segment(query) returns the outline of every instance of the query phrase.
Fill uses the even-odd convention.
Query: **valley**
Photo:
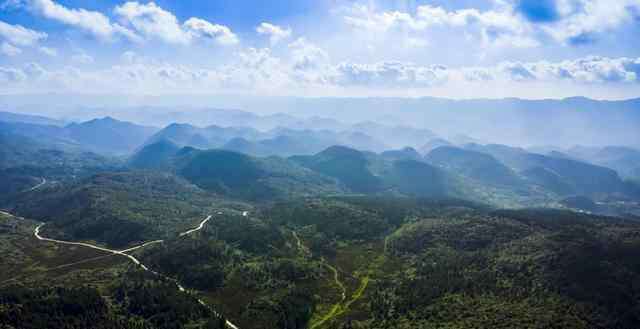
[[[507,145],[454,142],[424,131],[405,131],[404,139],[427,138],[401,148],[382,147],[374,138],[403,128],[361,124],[357,132],[280,129],[268,133],[254,128],[170,125],[163,129],[151,129],[111,118],[73,125],[74,133],[139,129],[137,142],[114,152],[116,146],[101,147],[105,141],[71,142],[71,132],[40,127],[31,120],[0,134],[0,209],[0,250],[5,256],[0,263],[0,323],[11,328],[40,328],[45,320],[55,328],[91,327],[109,329],[239,328],[246,329],[303,328],[311,329],[458,328],[525,328],[548,327],[577,328],[634,328],[640,321],[636,313],[640,268],[635,254],[640,246],[640,184],[631,176],[635,149],[610,147],[595,151],[573,150],[542,152]],[[43,137],[53,131],[64,141]],[[346,135],[372,146],[362,148]],[[300,141],[315,143],[313,148],[298,145]],[[261,145],[251,147],[239,138]],[[25,134],[18,128],[30,124]]]

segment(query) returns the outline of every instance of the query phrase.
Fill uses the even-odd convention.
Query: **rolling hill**
[[[523,185],[523,183],[516,175],[513,171],[489,154],[467,150],[460,148],[448,146],[443,146],[434,149],[425,156],[425,160],[432,164],[489,185],[503,187],[503,186],[514,187]]]
[[[362,152],[347,147],[339,146],[332,146],[323,151],[312,156],[296,156],[289,158],[293,161],[298,163],[303,166],[328,176],[334,177],[343,183],[351,190],[357,193],[373,193],[383,188],[383,181],[378,177],[374,176],[368,167],[369,164],[365,156]]]
[[[134,172],[123,172],[119,173],[102,173],[68,184],[51,186],[21,195],[6,206],[9,210],[24,217],[47,222],[47,234],[70,240],[93,240],[115,247],[122,247],[138,242],[165,238],[193,226],[205,217],[214,203],[214,199],[202,190],[184,180],[167,173]]]

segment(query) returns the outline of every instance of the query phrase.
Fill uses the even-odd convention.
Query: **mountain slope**
[[[214,200],[200,189],[177,177],[164,173],[160,174],[145,172],[123,172],[121,173],[101,173],[70,184],[56,185],[28,193],[13,201],[9,207],[11,211],[24,217],[47,222],[46,235],[53,235],[71,240],[95,240],[116,247],[122,247],[137,242],[166,238],[193,226],[210,213],[209,209]]]
[[[313,156],[295,156],[290,159],[306,167],[321,173],[335,178],[344,183],[350,189],[355,192],[364,193],[372,193],[382,189],[382,181],[377,177],[372,174],[368,167],[368,161],[362,152],[347,147],[339,146],[333,146]]]
[[[522,183],[513,171],[497,160],[493,156],[483,153],[447,146],[442,146],[433,150],[425,156],[425,160],[432,164],[470,178],[475,179],[481,182],[495,186],[515,186],[522,185]]]
[[[228,196],[237,197],[245,199],[260,200],[276,199],[286,197],[339,193],[343,191],[335,180],[299,166],[291,161],[277,157],[263,158],[255,158],[244,154],[221,150],[209,150],[207,151],[197,151],[189,156],[177,170],[178,174],[197,185],[205,189]]]
[[[0,121],[11,123],[22,123],[44,125],[61,126],[65,125],[63,121],[58,120],[42,116],[25,114],[14,113],[8,112],[0,111]]]
[[[178,146],[171,142],[166,140],[162,140],[160,141],[146,146],[137,152],[129,159],[128,164],[131,168],[144,169],[168,169],[171,165],[171,157],[175,156],[180,149]]]
[[[577,193],[588,195],[625,194],[632,193],[614,170],[607,168],[571,159],[553,157],[527,152],[523,149],[510,147],[503,145],[489,145],[469,144],[466,148],[485,153],[490,154],[499,160],[513,168],[520,171],[526,171],[535,168],[543,168],[560,177],[562,181],[573,189]]]
[[[95,152],[120,155],[127,154],[132,152],[141,145],[153,134],[157,131],[157,128],[137,125],[129,122],[120,121],[109,117],[100,119],[96,119],[80,123],[73,123],[65,127],[69,137],[80,143],[85,147]]]
[[[391,172],[385,177],[385,181],[396,188],[400,192],[405,195],[425,197],[435,197],[454,196],[459,195],[454,178],[444,171],[440,169],[423,162],[412,160],[399,160],[393,162]]]

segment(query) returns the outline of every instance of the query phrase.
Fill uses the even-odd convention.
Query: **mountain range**
[[[38,176],[17,176],[15,168],[48,164],[79,163],[75,167],[80,176],[96,172],[90,168],[129,168],[171,172],[207,190],[227,196],[257,200],[284,198],[294,195],[338,194],[342,193],[426,196],[454,196],[499,205],[562,205],[560,201],[573,195],[591,198],[595,201],[612,200],[633,200],[637,197],[640,166],[640,151],[630,147],[616,146],[563,148],[559,146],[527,149],[500,144],[480,144],[472,137],[461,135],[448,140],[428,130],[399,126],[388,126],[369,121],[340,127],[348,130],[274,128],[266,131],[244,126],[223,126],[213,125],[201,128],[193,125],[173,123],[161,129],[118,120],[108,117],[63,125],[52,125],[56,121],[40,117],[5,114],[12,122],[0,122],[2,130],[0,166],[5,169],[6,181],[30,181]],[[389,143],[385,136],[396,136],[394,143]],[[401,148],[392,147],[402,141],[407,142]],[[36,121],[46,124],[29,123]]]

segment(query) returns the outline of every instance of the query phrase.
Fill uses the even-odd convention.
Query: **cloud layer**
[[[598,43],[607,38],[617,41],[616,37],[640,27],[640,0],[491,0],[483,7],[464,7],[458,3],[445,7],[423,4],[395,8],[382,1],[338,0],[326,16],[304,17],[304,24],[281,18],[248,23],[241,28],[227,21],[225,25],[203,12],[173,12],[155,2],[121,1],[99,11],[92,7],[82,8],[53,0],[5,0],[0,10],[17,10],[57,26],[56,30],[39,29],[23,22],[0,21],[0,92],[58,91],[159,93],[168,90],[208,93],[235,92],[280,94],[295,93],[302,95],[363,93],[368,95],[412,93],[419,96],[445,90],[449,93],[476,93],[479,97],[494,90],[529,90],[544,94],[590,92],[597,88],[624,89],[629,94],[640,91],[640,50],[629,45],[629,37],[615,49],[597,48]]]

